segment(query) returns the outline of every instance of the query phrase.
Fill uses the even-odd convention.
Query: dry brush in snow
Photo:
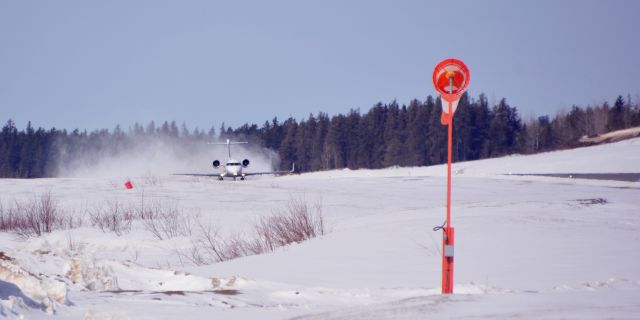
[[[250,255],[263,254],[293,243],[298,243],[326,234],[321,202],[309,203],[305,198],[291,198],[284,207],[273,211],[272,214],[258,219],[253,226],[253,234],[248,237],[238,234],[223,236],[218,228],[210,224],[198,223],[197,235],[192,241],[192,246],[186,250],[178,250],[179,255],[197,265],[201,265],[224,261]]]

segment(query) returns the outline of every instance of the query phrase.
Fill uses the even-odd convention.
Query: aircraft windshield
[[[230,166],[239,166],[242,164],[238,163],[228,163],[225,165]]]

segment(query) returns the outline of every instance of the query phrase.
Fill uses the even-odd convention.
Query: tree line
[[[382,168],[392,166],[422,166],[446,163],[447,130],[441,123],[441,101],[429,95],[424,101],[414,99],[406,105],[400,105],[395,101],[385,104],[379,102],[364,113],[354,109],[345,114],[331,116],[322,112],[300,120],[291,117],[283,121],[274,118],[260,126],[248,123],[236,128],[221,126],[217,132],[213,126],[208,130],[189,130],[184,123],[180,127],[173,121],[157,125],[152,121],[145,126],[136,123],[125,131],[119,126],[112,130],[103,129],[91,131],[33,128],[30,121],[24,130],[18,130],[11,119],[0,130],[0,178],[31,178],[56,176],[58,166],[84,154],[117,154],[143,139],[163,138],[191,144],[226,138],[244,140],[276,151],[280,157],[281,169],[288,169],[295,162],[297,170],[304,172],[345,168]],[[608,102],[586,107],[572,106],[569,111],[558,112],[553,118],[547,115],[523,120],[516,107],[510,106],[504,98],[491,106],[484,94],[472,99],[466,93],[461,99],[454,117],[453,156],[456,162],[501,156],[514,153],[534,153],[578,146],[580,138],[640,125],[640,105],[619,95],[611,107]]]

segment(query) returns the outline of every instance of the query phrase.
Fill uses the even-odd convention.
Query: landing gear
[[[245,178],[243,175],[241,178],[241,181],[244,181],[245,179]]]
[[[222,175],[221,177],[220,175],[218,178],[219,181],[222,181],[223,179]]]

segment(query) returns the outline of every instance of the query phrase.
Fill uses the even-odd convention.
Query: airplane
[[[250,163],[249,159],[245,159],[241,162],[233,159],[231,155],[231,145],[240,144],[246,144],[249,142],[237,142],[227,139],[226,142],[220,143],[207,143],[211,145],[226,145],[228,150],[228,160],[223,166],[219,160],[215,160],[212,162],[212,166],[217,169],[222,166],[222,171],[218,174],[193,174],[189,173],[181,174],[173,174],[176,175],[217,177],[221,182],[226,177],[232,177],[234,181],[238,178],[245,181],[245,177],[256,175],[266,175],[271,174],[275,175],[288,174],[293,174],[295,171],[295,162],[290,171],[253,172],[244,172],[243,169],[248,167]]]

